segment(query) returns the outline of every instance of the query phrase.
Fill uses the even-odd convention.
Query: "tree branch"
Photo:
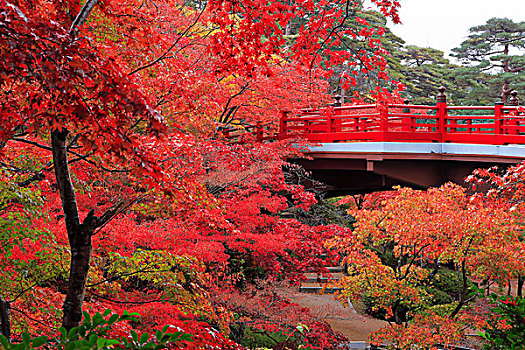
[[[76,35],[77,32],[79,28],[80,27],[84,24],[96,3],[97,3],[97,0],[87,0],[81,10],[78,14],[73,22],[69,31],[70,36],[71,35]]]

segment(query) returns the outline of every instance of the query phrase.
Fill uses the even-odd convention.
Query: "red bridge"
[[[279,138],[301,137],[318,144],[310,150],[311,160],[296,160],[312,173],[313,178],[326,184],[325,190],[331,196],[391,189],[395,185],[423,188],[440,185],[448,181],[463,183],[463,179],[475,169],[497,165],[505,166],[525,161],[525,109],[519,106],[516,92],[512,93],[509,106],[498,103],[493,106],[449,106],[446,101],[445,88],[441,87],[436,106],[428,106],[404,104],[386,104],[351,106],[334,105],[320,110],[303,110],[299,115],[283,112],[280,121]],[[257,134],[262,139],[262,130]]]

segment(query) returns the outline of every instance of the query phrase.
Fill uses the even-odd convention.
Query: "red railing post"
[[[262,124],[261,122],[257,122],[256,127],[256,138],[257,142],[262,142],[263,140],[263,129]]]
[[[512,129],[506,131],[508,132],[506,133],[514,135],[520,134],[519,133],[518,129],[519,123],[517,116],[517,112],[515,116],[511,115],[508,124],[511,128]],[[518,92],[514,90],[510,93],[511,97],[509,101],[510,106],[518,106],[519,104],[519,100],[517,96]]]
[[[446,135],[445,123],[447,115],[447,106],[446,97],[445,93],[446,89],[443,85],[438,89],[439,93],[437,99],[436,112],[436,116],[438,139],[437,141],[440,142],[446,141]]]
[[[408,132],[412,131],[413,127],[412,122],[412,117],[403,117],[402,120],[402,131]],[[402,113],[405,114],[409,114],[411,113],[411,109],[407,107],[402,109]],[[409,105],[410,104],[410,100],[408,99],[406,99],[403,101],[405,105]]]
[[[389,137],[388,136],[388,105],[385,103],[379,103],[378,105],[380,122],[379,129],[380,132],[379,141],[388,141]]]
[[[336,95],[334,98],[334,102],[332,105],[334,108],[334,112],[332,116],[330,116],[330,123],[329,121],[330,126],[329,133],[336,133],[341,131],[341,127],[342,123],[341,119],[332,117],[339,116],[343,113],[342,112],[340,108],[339,110],[338,107],[342,107],[342,101],[343,99],[341,95]]]
[[[308,139],[308,136],[306,135],[310,134],[311,131],[310,126],[311,124],[309,120],[307,120],[303,122],[304,126],[304,133]]]
[[[504,131],[502,125],[503,122],[502,118],[503,112],[502,107],[503,109],[504,103],[501,101],[495,103],[494,112],[494,131],[496,143],[498,143],[497,141],[498,139],[498,135],[502,135]]]
[[[279,131],[278,138],[279,140],[287,138],[286,137],[286,120],[289,112],[287,111],[283,111],[282,109],[279,123]]]

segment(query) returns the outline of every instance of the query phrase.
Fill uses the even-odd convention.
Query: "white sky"
[[[469,34],[468,29],[474,26],[483,24],[492,17],[505,17],[518,22],[525,21],[525,0],[400,0],[401,5],[400,14],[402,25],[388,24],[393,33],[405,40],[407,44],[439,49],[449,54],[451,49],[457,47]],[[364,0],[365,7],[370,6],[370,0]]]

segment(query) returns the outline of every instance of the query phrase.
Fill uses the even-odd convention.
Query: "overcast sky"
[[[457,47],[469,34],[468,29],[474,26],[486,23],[487,20],[493,17],[506,17],[518,22],[525,21],[525,0],[400,0],[401,5],[400,16],[403,24],[399,25],[390,24],[389,26],[393,33],[405,40],[409,44],[425,47],[432,47],[449,53],[452,48]],[[370,6],[370,0],[365,0],[365,6]]]

